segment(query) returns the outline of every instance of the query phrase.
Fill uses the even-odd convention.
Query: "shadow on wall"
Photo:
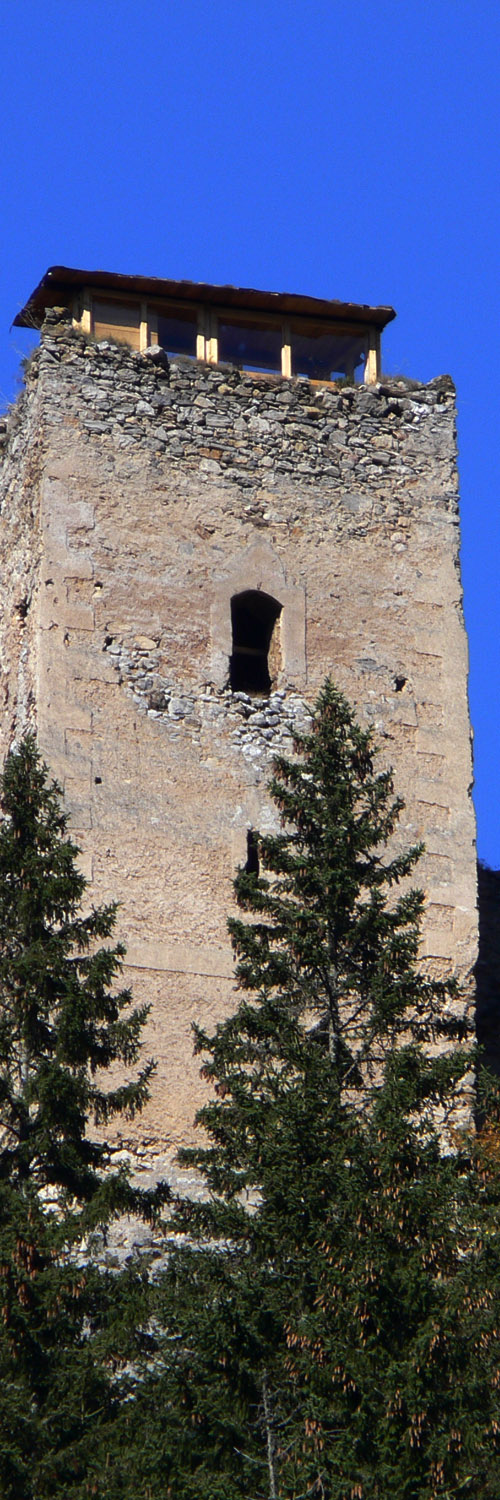
[[[500,1076],[500,871],[491,869],[478,863],[478,876],[479,949],[475,972],[477,991],[476,1016],[478,1041],[484,1050],[484,1062],[494,1072]]]

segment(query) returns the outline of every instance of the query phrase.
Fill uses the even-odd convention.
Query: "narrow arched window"
[[[268,695],[277,673],[277,625],[281,612],[281,605],[274,599],[261,591],[244,591],[231,599],[232,638],[232,653],[230,661],[230,684],[233,691],[243,691],[249,694]]]

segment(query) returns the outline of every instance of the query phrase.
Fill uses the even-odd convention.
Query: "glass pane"
[[[158,316],[158,341],[168,354],[186,354],[192,357],[196,356],[196,341],[197,325],[194,318],[168,317]]]
[[[95,338],[99,341],[107,338],[129,344],[135,349],[139,350],[139,329],[140,315],[139,308],[131,305],[109,302],[99,299],[93,298],[93,329]]]
[[[220,322],[218,330],[218,354],[219,362],[228,362],[250,371],[267,370],[281,372],[281,355],[282,335],[280,327],[254,324],[247,326],[243,323],[231,322]]]
[[[341,336],[325,333],[314,336],[292,331],[292,371],[294,375],[303,375],[309,378],[329,381],[344,377],[355,378],[355,372],[358,371],[358,378],[362,378],[361,372],[366,358],[366,336]]]

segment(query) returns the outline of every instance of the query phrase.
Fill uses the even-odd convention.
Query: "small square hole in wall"
[[[247,830],[247,856],[244,868],[245,872],[254,874],[258,876],[260,873],[259,848],[259,836],[257,830],[251,828]]]

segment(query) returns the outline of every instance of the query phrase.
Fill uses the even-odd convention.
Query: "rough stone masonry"
[[[191,1022],[212,1026],[235,1001],[226,925],[236,865],[245,858],[248,830],[275,826],[265,787],[274,751],[290,747],[293,725],[307,723],[307,709],[328,672],[372,727],[405,802],[399,838],[427,845],[418,876],[428,898],[422,956],[431,967],[468,977],[476,956],[476,881],[465,638],[459,569],[454,387],[447,376],[425,386],[398,378],[369,387],[321,385],[167,356],[157,347],[140,354],[110,341],[94,342],[72,326],[69,314],[52,309],[26,373],[26,389],[4,422],[1,491],[2,600],[1,751],[29,726],[36,727],[42,752],[62,785],[93,901],[119,899],[119,934],[128,946],[126,975],[137,999],[152,1002],[146,1047],[159,1061],[152,1097],[144,1116],[122,1136],[153,1155],[188,1137],[203,1090],[192,1054]],[[247,590],[265,592],[281,609],[274,675],[269,696],[230,689],[231,599]]]

